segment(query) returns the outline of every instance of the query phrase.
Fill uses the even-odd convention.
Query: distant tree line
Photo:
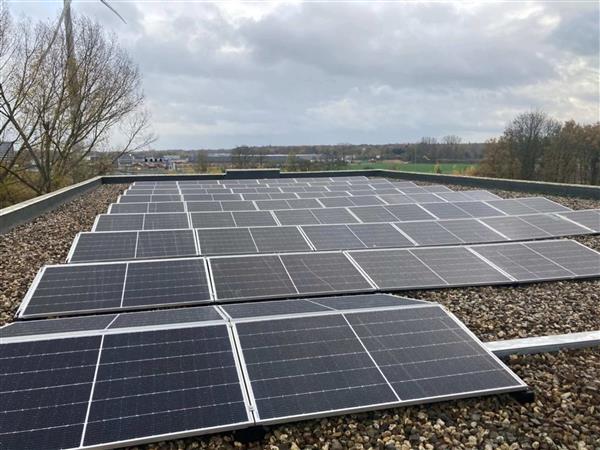
[[[579,124],[572,120],[562,123],[557,121],[541,111],[534,111],[518,115],[509,123],[500,137],[489,141],[485,145],[485,156],[478,169],[478,175],[483,176],[568,183],[591,184],[596,185],[600,184],[600,122],[593,124]]]

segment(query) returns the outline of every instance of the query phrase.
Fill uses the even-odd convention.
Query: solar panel
[[[361,295],[349,295],[343,296],[321,297],[312,298],[311,302],[339,311],[345,310],[366,309],[389,307],[399,307],[423,305],[427,305],[429,302],[386,294],[363,294]]]
[[[379,407],[399,401],[342,315],[321,316],[240,323],[236,326],[249,380],[260,421],[279,420],[304,417],[320,413],[329,415],[356,408]]]
[[[119,197],[118,202],[119,204],[134,203],[147,203],[151,201],[152,196],[150,195],[123,195]]]
[[[500,216],[502,216],[505,214],[498,210],[481,201],[471,201],[469,202],[458,202],[453,204],[454,206],[459,208],[467,213],[471,216],[477,218]]]
[[[178,194],[164,195],[155,195],[153,194],[150,198],[149,202],[178,202],[182,201],[182,196]]]
[[[213,201],[213,195],[211,194],[184,194],[183,197],[184,201],[189,203],[190,202],[209,202]]]
[[[446,186],[442,185],[427,185],[422,188],[428,192],[436,193],[447,192],[453,192],[451,189]]]
[[[516,199],[504,199],[500,200],[495,200],[487,201],[488,204],[501,211],[509,215],[517,215],[530,214],[538,212],[538,211],[520,202]]]
[[[361,268],[380,289],[397,289],[437,287],[447,286],[445,282],[417,258],[407,250],[372,250],[370,251],[352,251],[348,253],[358,264]]]
[[[291,209],[286,200],[265,200],[263,201],[256,201],[256,204],[259,210],[280,210]]]
[[[600,253],[594,250],[584,246],[575,241],[567,240],[551,241],[529,242],[524,244],[529,248],[535,251],[571,272],[576,276],[596,276],[600,275]]]
[[[535,226],[523,220],[520,217],[510,216],[508,217],[484,218],[480,220],[495,230],[511,240],[521,240],[537,238],[546,238],[551,236],[550,234]]]
[[[149,203],[114,203],[110,205],[108,213],[111,214],[128,214],[145,213],[147,212]]]
[[[203,259],[183,259],[179,260],[168,260],[148,262],[137,262],[128,264],[126,279],[121,303],[121,307],[155,306],[159,305],[201,303],[210,302],[211,298]]]
[[[231,212],[201,212],[190,214],[193,228],[216,228],[235,227],[236,225]]]
[[[332,197],[328,198],[322,198],[319,200],[321,203],[327,207],[340,207],[353,206],[353,203],[351,202],[349,197]]]
[[[283,252],[310,251],[311,249],[309,245],[296,227],[255,227],[250,230],[258,251],[262,253],[275,252]]]
[[[102,315],[88,316],[68,318],[21,321],[12,322],[0,328],[0,338],[4,339],[25,336],[59,333],[64,333],[80,331],[101,330],[105,329],[109,324],[115,320],[116,314],[104,314]]]
[[[538,214],[534,215],[521,216],[520,219],[528,223],[541,229],[552,236],[562,236],[586,234],[590,232],[582,227],[574,223],[564,219],[559,216],[551,214]]]
[[[314,199],[309,198],[307,199],[292,199],[287,201],[288,205],[292,208],[294,209],[317,208],[322,208],[322,206],[318,201]]]
[[[474,251],[488,260],[518,281],[531,281],[549,279],[562,278],[571,276],[570,272],[556,264],[522,244],[514,244],[487,245],[471,247]]]
[[[401,401],[441,398],[447,396],[478,395],[482,392],[523,387],[524,383],[513,374],[457,321],[450,316],[439,306],[422,308],[408,308],[391,310],[353,313],[346,315],[347,320]]]
[[[518,202],[531,208],[541,213],[556,212],[570,211],[570,209],[564,206],[545,198],[541,197],[533,197],[529,198],[521,198],[517,199]]]
[[[368,248],[401,247],[411,247],[415,245],[391,224],[387,223],[380,224],[361,224],[349,225],[348,227]]]
[[[414,255],[430,269],[443,279],[450,285],[465,285],[488,284],[507,282],[511,281],[510,279],[464,247],[446,247],[446,248],[424,249],[414,249],[409,251]]]
[[[149,311],[125,313],[118,314],[115,320],[110,324],[109,329],[122,328],[158,326],[161,325],[172,325],[182,323],[191,323],[200,322],[219,321],[223,320],[221,316],[213,306],[201,306],[197,307],[192,307],[173,309],[165,309],[153,311]],[[73,319],[60,319],[64,321]]]
[[[415,204],[406,204],[404,205],[395,205],[385,206],[386,211],[387,210],[395,216],[397,220],[404,221],[430,220],[435,219],[435,217],[419,206]]]
[[[353,205],[358,206],[365,206],[380,205],[384,204],[384,202],[375,196],[371,195],[368,195],[364,196],[359,196],[349,197],[349,198]]]
[[[192,256],[197,255],[194,238],[194,231],[189,229],[184,230],[143,231],[138,232],[137,242],[136,258],[150,259],[159,258]]]
[[[96,222],[92,230],[93,231],[134,231],[143,229],[144,220],[145,214],[114,214],[108,215],[102,214],[97,216]]]
[[[156,213],[154,214],[146,214],[144,218],[144,230],[158,230],[181,229],[189,228],[188,215],[185,213]]]
[[[417,203],[434,203],[443,202],[444,200],[432,193],[409,193],[408,196]],[[407,192],[407,190],[404,191]]]
[[[363,207],[352,207],[348,209],[364,223],[385,222],[392,222],[398,219],[393,215],[382,206],[365,206]]]
[[[444,200],[448,202],[459,202],[468,201],[472,200],[466,193],[460,192],[441,192],[437,193],[437,195]]]
[[[369,291],[374,289],[343,253],[307,253],[301,254],[281,255],[281,259],[298,292],[302,294],[309,294],[335,292],[350,292]]]
[[[215,289],[216,298],[220,300],[228,300],[258,298],[264,298],[298,294],[279,257],[275,255],[231,257],[210,258],[209,262]]]
[[[340,224],[359,223],[358,219],[354,216],[345,208],[323,208],[321,209],[317,209],[311,210],[312,214],[316,217],[321,224]]]
[[[126,263],[116,263],[114,264],[48,266],[41,270],[21,305],[22,316],[42,316],[60,312],[65,313],[88,310],[101,310],[109,308],[118,308],[121,303],[124,282],[126,274]]]
[[[153,213],[160,213],[181,212],[185,212],[185,202],[157,202],[155,203],[147,203],[148,210],[144,212]]]
[[[559,215],[584,226],[596,232],[600,232],[600,210],[580,210],[578,211],[560,213]]]
[[[238,227],[261,226],[273,226],[277,225],[277,224],[270,211],[240,211],[236,212],[233,212],[233,218],[235,222]]]
[[[241,194],[225,193],[213,193],[212,196],[214,201],[223,201],[238,200],[242,200]]]
[[[246,200],[252,200],[250,201],[257,200],[269,200],[270,198],[269,194],[267,193],[248,193],[246,194],[242,194],[243,199]]]
[[[210,201],[187,201],[187,211],[192,212],[205,212],[222,211],[223,209],[220,202]]]
[[[469,197],[474,200],[479,200],[484,201],[491,200],[500,199],[500,197],[488,191],[484,190],[470,190],[466,191],[462,192]]]
[[[123,259],[135,259],[137,236],[137,232],[108,232],[106,233],[80,233],[74,241],[72,249],[68,258],[68,262],[107,261]]]
[[[222,305],[223,310],[233,319],[259,317],[283,315],[287,315],[304,314],[323,311],[330,311],[331,309],[325,306],[319,305],[311,300],[303,299],[289,299],[287,300],[273,300],[266,302],[247,302],[227,304]]]
[[[291,210],[284,210],[274,211],[274,213],[281,225],[299,225],[318,224],[319,220],[312,214],[311,210],[305,209],[295,210],[289,209]]]
[[[420,222],[402,222],[394,224],[419,245],[423,246],[430,245],[441,245],[462,243],[461,239],[440,225],[439,221],[424,221]]]
[[[467,212],[455,206],[451,203],[431,203],[429,204],[424,204],[422,207],[436,217],[440,219],[456,219],[467,218],[472,217]]]
[[[221,206],[224,211],[252,211],[257,209],[252,201],[239,200],[240,201],[227,201],[221,202]]]
[[[248,228],[227,228],[223,229],[201,229],[197,230],[200,254],[205,255],[215,255],[238,254],[255,253],[258,251]]]
[[[507,239],[475,219],[459,219],[457,220],[445,220],[438,222],[441,226],[466,243],[493,242],[499,242],[504,241]]]
[[[393,194],[379,194],[379,197],[386,203],[390,205],[412,204],[416,203],[406,195],[399,193]]]
[[[316,250],[332,250],[351,249],[366,248],[365,244],[345,225],[317,225],[315,226],[303,226],[302,229],[304,233],[310,240]]]

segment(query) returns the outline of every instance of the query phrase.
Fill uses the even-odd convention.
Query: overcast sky
[[[159,2],[118,2],[110,2],[128,22],[124,24],[98,1],[75,2],[74,11],[94,17],[117,35],[142,70],[147,101],[159,139],[155,148],[218,148],[242,145],[269,145],[406,142],[419,140],[423,136],[461,135],[465,141],[480,141],[499,134],[507,122],[519,112],[540,108],[560,120],[597,121],[600,104],[599,71],[600,8],[598,2],[408,3],[382,2],[241,3]],[[63,2],[14,2],[8,4],[12,12],[39,18],[54,17]]]

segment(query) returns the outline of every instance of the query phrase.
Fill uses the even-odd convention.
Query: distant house
[[[118,158],[117,163],[118,167],[121,168],[126,167],[130,167],[134,165],[137,162],[135,156],[131,154],[125,154]]]
[[[14,142],[0,142],[0,161],[7,161],[11,160],[16,156],[16,152],[14,149]]]

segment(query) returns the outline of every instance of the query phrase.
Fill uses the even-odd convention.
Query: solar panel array
[[[504,200],[484,190],[455,192],[444,186],[418,186],[413,183],[361,177],[136,182],[95,223],[92,231],[77,235],[65,264],[44,267],[36,276],[17,313],[20,320],[0,329],[0,413],[0,442],[9,448],[104,448],[334,414],[525,389],[525,384],[499,361],[456,318],[436,304],[378,293],[411,289],[515,283],[600,276],[600,254],[572,240],[529,240],[600,232],[598,210],[574,211],[540,197]]]
[[[37,322],[16,323],[0,330],[4,342],[0,346],[3,421],[0,435],[5,448],[48,448],[113,447],[162,439],[335,414],[431,401],[522,390],[527,386],[477,340],[456,318],[436,304],[389,296],[373,295],[269,302],[269,308],[260,308],[266,303],[257,303],[90,317],[86,324],[81,318],[48,320],[45,327],[34,326]]]

